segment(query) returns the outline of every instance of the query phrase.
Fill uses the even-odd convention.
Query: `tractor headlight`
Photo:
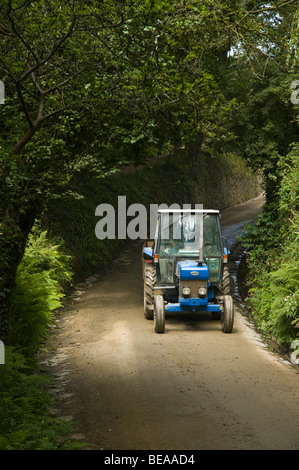
[[[207,292],[205,287],[200,287],[198,290],[198,294],[200,297],[204,297],[206,296],[206,292]]]
[[[189,296],[191,291],[189,287],[183,287],[182,292],[183,296]]]

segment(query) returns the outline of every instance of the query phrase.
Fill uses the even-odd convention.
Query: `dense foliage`
[[[264,171],[267,200],[256,227],[249,229],[243,240],[248,250],[247,263],[249,272],[248,285],[248,305],[256,321],[258,327],[287,351],[299,335],[299,258],[298,253],[299,199],[299,162],[298,131],[299,117],[297,100],[289,99],[287,89],[296,85],[299,74],[298,49],[299,42],[298,26],[299,10],[284,11],[284,16],[276,15],[277,22],[283,24],[286,19],[292,27],[288,34],[281,34],[280,26],[274,31],[275,41],[270,48],[277,53],[270,69],[271,75],[263,73],[263,83],[266,78],[267,87],[258,87],[256,99],[252,100],[255,105],[263,106],[260,113],[253,114],[258,120],[259,125],[250,127],[257,152],[256,157],[251,159]]]
[[[11,295],[17,269],[23,255],[27,239],[36,219],[41,212],[48,193],[62,193],[65,183],[77,172],[84,168],[103,174],[113,171],[119,162],[143,163],[154,155],[168,153],[181,146],[190,147],[190,160],[197,158],[201,145],[209,139],[219,143],[226,141],[230,134],[225,132],[225,125],[235,100],[225,98],[210,66],[215,62],[224,62],[229,45],[227,38],[227,27],[234,19],[229,2],[209,1],[201,2],[139,1],[105,2],[75,0],[71,2],[52,0],[4,0],[0,15],[1,55],[1,73],[5,79],[6,101],[1,114],[0,153],[1,196],[0,205],[1,254],[0,287],[3,295],[0,299],[0,328],[2,337],[9,342],[9,326]]]
[[[63,289],[68,286],[71,279],[70,257],[62,253],[60,247],[50,242],[46,236],[46,232],[31,235],[25,250],[24,256],[18,268],[16,278],[16,284],[12,294],[12,343],[16,345],[26,353],[26,356],[32,357],[37,350],[48,331],[53,324],[55,310],[62,306],[61,300],[64,296]]]
[[[165,157],[170,170],[172,159],[178,149],[184,153],[184,170],[181,183],[191,181],[183,176],[204,164],[203,155],[216,159],[239,156],[263,175],[267,201],[264,212],[253,233],[248,236],[251,308],[260,327],[269,330],[287,345],[298,333],[298,106],[291,102],[291,83],[299,78],[298,56],[299,44],[298,22],[299,14],[296,0],[278,0],[264,3],[254,0],[122,0],[117,2],[110,0],[2,0],[0,16],[0,79],[5,83],[5,105],[1,104],[0,127],[0,338],[29,356],[33,355],[51,323],[54,309],[60,305],[65,284],[70,281],[70,260],[43,231],[51,205],[67,198],[69,210],[66,218],[84,224],[83,212],[76,212],[78,199],[83,197],[75,183],[91,174],[101,180],[121,166],[150,166],[154,158]],[[18,350],[14,361],[10,361],[0,384],[0,397],[5,406],[0,433],[9,433],[0,442],[4,448],[47,448],[52,446],[51,429],[33,437],[33,430],[40,426],[46,406],[36,407],[43,386],[33,393],[33,385],[39,379],[33,374],[24,374],[23,357]],[[86,255],[93,264],[93,242],[86,236]],[[111,252],[112,246],[100,245],[103,258]],[[157,183],[157,196],[163,187]]]
[[[254,168],[262,169],[265,176],[267,195],[273,197],[273,181],[279,177],[276,167],[279,156],[287,154],[298,133],[293,106],[290,100],[290,82],[296,71],[296,1],[277,1],[264,4],[254,1],[207,0],[203,1],[138,1],[124,0],[120,2],[87,0],[70,2],[53,0],[4,0],[0,14],[1,58],[1,74],[5,83],[5,104],[1,109],[0,154],[1,200],[0,204],[1,258],[0,272],[1,304],[0,325],[1,335],[6,341],[10,341],[11,296],[18,266],[22,259],[28,237],[36,219],[41,214],[48,194],[62,194],[66,183],[79,171],[86,169],[105,176],[123,162],[145,163],[156,155],[170,154],[174,149],[184,147],[192,167],[199,158],[202,150],[217,158],[224,152],[238,153],[247,159]],[[286,69],[287,57],[293,68]],[[291,43],[291,27],[293,23],[293,38]]]
[[[0,385],[0,450],[66,450],[79,448],[76,445],[68,440],[67,436],[72,429],[72,424],[64,420],[55,419],[49,412],[49,407],[51,403],[48,391],[49,378],[36,373],[34,366],[27,361],[21,353],[10,347],[6,349],[6,363],[5,367],[1,366]]]
[[[277,193],[278,203],[269,203],[265,205],[263,212],[256,226],[249,231],[244,238],[243,242],[249,250],[247,257],[247,262],[249,270],[248,283],[248,305],[254,316],[258,327],[266,334],[270,335],[288,350],[291,344],[299,335],[299,236],[298,232],[299,220],[299,150],[297,143],[287,157],[279,159],[279,165],[282,180]]]
[[[59,308],[64,295],[63,290],[71,278],[70,263],[69,256],[64,255],[60,247],[52,243],[45,232],[34,232],[30,237],[22,260],[17,270],[16,285],[13,291],[12,300],[12,307],[13,315],[11,328],[12,341],[15,347],[5,347],[5,365],[1,365],[0,374],[0,450],[40,450],[69,449],[76,448],[75,444],[68,441],[67,436],[72,429],[72,423],[54,418],[48,410],[52,402],[48,389],[51,377],[41,375],[33,360],[35,354],[43,345],[50,329],[54,324],[55,309]]]

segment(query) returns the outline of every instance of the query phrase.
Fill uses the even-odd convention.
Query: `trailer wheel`
[[[158,333],[164,333],[165,329],[165,316],[164,299],[163,295],[155,295],[154,302],[154,324],[155,332]]]
[[[222,315],[221,316],[221,328],[224,333],[231,333],[233,329],[234,315],[234,309],[233,300],[231,296],[226,294],[223,298],[223,304],[224,310]]]
[[[154,319],[154,292],[153,290],[157,283],[156,269],[154,265],[150,264],[146,264],[144,270],[144,314],[145,318],[150,319]]]

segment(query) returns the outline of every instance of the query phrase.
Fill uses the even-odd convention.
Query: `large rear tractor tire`
[[[222,281],[221,286],[219,289],[221,295],[230,295],[230,275],[229,271],[228,266],[224,266]]]
[[[223,275],[221,284],[221,288],[219,285],[216,289],[216,297],[219,296],[223,296],[230,295],[231,288],[230,287],[230,275],[229,271],[228,266],[224,266]],[[215,320],[220,320],[222,315],[218,312],[212,312],[212,318]]]
[[[144,273],[144,314],[145,318],[150,319],[154,319],[154,288],[157,284],[156,269],[154,265],[150,264],[145,264]]]
[[[225,295],[223,298],[223,312],[221,316],[221,328],[224,333],[231,333],[233,329],[234,317],[234,306],[232,297],[229,295]]]
[[[164,333],[165,329],[165,314],[164,299],[163,295],[155,295],[154,300],[154,324],[155,332],[158,333]]]

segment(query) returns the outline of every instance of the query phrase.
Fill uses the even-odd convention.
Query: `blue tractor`
[[[212,316],[221,320],[221,328],[224,333],[231,333],[233,329],[234,315],[233,301],[230,292],[230,283],[227,262],[229,253],[223,242],[221,235],[219,210],[187,209],[159,209],[158,213],[155,240],[145,242],[142,255],[144,287],[144,314],[147,319],[154,319],[154,328],[157,333],[165,333],[165,315],[171,312],[211,312]]]

